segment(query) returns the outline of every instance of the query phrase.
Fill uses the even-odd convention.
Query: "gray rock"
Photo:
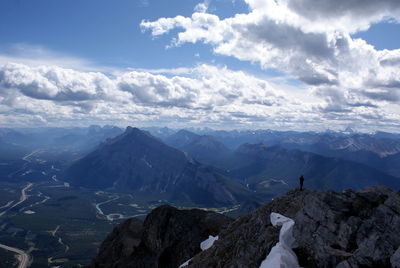
[[[399,247],[392,256],[390,260],[391,264],[393,268],[400,268],[400,247]]]
[[[278,212],[295,220],[294,232],[297,246],[294,250],[298,256],[300,265],[304,267],[390,267],[398,264],[399,260],[397,250],[400,245],[400,217],[399,213],[400,205],[400,193],[384,187],[376,187],[374,188],[366,188],[360,191],[348,190],[342,193],[311,191],[292,191],[249,214],[239,218],[220,233],[220,239],[208,250],[200,253],[193,258],[188,267],[258,267],[278,238],[278,229],[270,225],[269,216],[270,212]]]
[[[121,267],[148,268],[164,268],[171,267],[175,268],[201,251],[200,244],[203,240],[207,239],[209,235],[216,235],[233,220],[223,215],[212,212],[197,209],[187,210],[179,210],[170,206],[161,206],[152,211],[146,218],[142,226],[138,220],[129,220],[116,227],[112,234],[103,242],[98,255],[93,261],[92,266],[98,268],[102,267],[113,268]]]
[[[293,233],[297,244],[294,250],[302,267],[338,267],[342,268],[365,267],[400,267],[400,192],[380,186],[357,191],[347,190],[341,193],[329,191],[294,190],[233,221],[217,214],[198,210],[182,211],[166,206],[157,209],[150,214],[144,222],[140,245],[133,247],[134,236],[124,244],[105,241],[96,260],[110,260],[119,265],[109,266],[93,266],[96,267],[177,267],[183,262],[192,258],[188,266],[197,268],[210,267],[258,267],[278,240],[279,228],[271,226],[270,212],[276,212],[292,218],[295,222]],[[201,252],[198,244],[212,234],[220,236],[211,248]],[[114,246],[119,247],[123,261],[116,260]],[[100,256],[103,252],[108,252],[109,256]]]

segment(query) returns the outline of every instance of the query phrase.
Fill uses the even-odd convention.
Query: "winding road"
[[[19,201],[12,206],[8,208],[2,212],[1,211],[0,216],[2,216],[11,209],[17,206],[26,200],[28,196],[26,195],[26,191],[32,187],[33,185],[32,183],[28,183],[28,185],[21,190],[21,196]]]
[[[19,255],[18,261],[19,260],[20,262],[18,268],[27,268],[29,265],[30,256],[25,252],[19,249],[8,246],[1,244],[0,243],[0,248],[2,248],[6,250],[14,252]]]
[[[19,268],[25,268],[29,266],[29,262],[30,258],[29,254],[20,249],[12,247],[2,244],[0,244],[0,248],[2,248],[6,250],[14,252],[19,255],[18,259],[20,263],[18,267]],[[25,201],[28,197],[25,192],[33,186],[33,184],[32,183],[28,183],[21,191],[21,193],[20,200],[16,203],[13,206],[9,207],[1,213],[0,212],[0,216],[2,216],[11,209],[17,206]]]
[[[106,218],[107,220],[112,222],[112,221],[125,219],[133,217],[145,216],[148,213],[144,213],[132,215],[124,215],[120,213],[115,213],[105,214],[103,210],[99,207],[102,205],[116,200],[120,198],[119,196],[113,196],[112,198],[106,201],[95,204],[94,204],[98,214],[99,214]]]

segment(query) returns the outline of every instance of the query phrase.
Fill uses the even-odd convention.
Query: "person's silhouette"
[[[302,191],[303,190],[304,178],[302,174],[299,179],[300,185],[300,191]]]

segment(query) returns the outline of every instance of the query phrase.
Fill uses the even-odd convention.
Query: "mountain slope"
[[[258,192],[262,192],[272,194],[277,191],[281,192],[297,186],[300,173],[306,177],[305,186],[312,189],[326,190],[327,189],[340,191],[347,188],[351,188],[358,189],[366,186],[382,184],[399,189],[400,187],[400,180],[377,170],[361,164],[336,158],[332,158],[326,157],[312,153],[295,150],[289,150],[279,146],[268,147],[263,144],[244,144],[237,149],[234,156],[225,165],[230,168],[230,174],[243,180],[250,185],[249,187]]]
[[[182,129],[177,132],[170,135],[168,137],[164,138],[164,142],[170,146],[174,147],[175,148],[182,148],[191,143],[197,140],[197,139],[201,136],[187,130]]]
[[[249,194],[245,188],[238,183],[228,179],[211,167],[205,166],[192,159],[185,153],[166,145],[149,134],[136,128],[128,127],[123,134],[107,141],[102,144],[93,152],[76,162],[66,171],[65,176],[73,185],[99,189],[109,189],[148,194],[158,198],[162,198],[172,201],[187,201],[196,204],[212,205],[233,204],[243,199]]]
[[[185,130],[181,130],[165,139],[166,143],[171,146],[179,149],[190,154],[194,158],[202,163],[211,165],[218,166],[222,160],[230,156],[232,152],[222,143],[218,141],[213,137],[209,135],[198,135],[189,131]]]
[[[102,244],[97,258],[92,261],[92,267],[102,268],[123,267],[178,267],[183,261],[200,252],[199,244],[210,235],[216,235],[233,220],[225,216],[213,212],[196,209],[188,210],[179,210],[173,207],[167,206],[162,206],[153,210],[147,217],[144,223],[135,218],[129,219],[115,228]]]
[[[343,192],[299,190],[291,191],[284,195],[239,218],[227,225],[221,224],[223,219],[211,221],[199,220],[193,223],[188,211],[178,211],[171,208],[162,207],[155,209],[146,219],[144,224],[152,227],[138,236],[129,224],[130,220],[116,228],[103,244],[99,253],[91,267],[124,267],[143,268],[160,268],[175,267],[187,261],[187,268],[221,267],[258,267],[279,239],[279,229],[271,224],[270,217],[272,212],[279,213],[294,220],[293,235],[297,246],[293,249],[301,267],[400,267],[400,198],[399,192],[382,186],[366,188],[358,191],[348,190]],[[215,227],[207,233],[214,236],[219,228],[218,239],[208,250],[200,251],[200,241],[206,238],[207,234],[198,231],[211,226]],[[152,253],[152,263],[142,264],[149,256],[142,254],[143,248]],[[190,246],[192,256],[188,247],[181,248],[182,241],[198,241]],[[136,244],[128,248],[124,242],[128,238],[132,238]],[[195,225],[195,231],[182,232],[187,225]],[[128,237],[119,235],[128,232],[132,230]],[[161,262],[160,255],[165,260],[174,260],[167,262]],[[124,256],[125,249],[130,250]],[[123,256],[114,258],[118,254]]]

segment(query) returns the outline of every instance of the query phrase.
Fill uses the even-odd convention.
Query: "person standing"
[[[302,174],[299,179],[300,185],[300,191],[302,191],[303,190],[304,178]]]

